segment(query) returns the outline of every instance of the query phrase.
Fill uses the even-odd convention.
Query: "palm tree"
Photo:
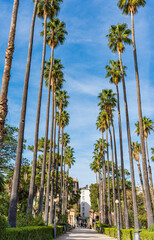
[[[119,61],[110,60],[110,65],[112,66],[107,65],[106,68],[107,72],[106,77],[110,77],[110,82],[115,84],[116,85],[117,95],[117,101],[118,113],[119,129],[120,147],[121,162],[122,176],[123,195],[124,201],[125,222],[125,226],[128,230],[129,226],[128,212],[127,199],[126,190],[125,181],[124,164],[123,155],[123,151],[122,134],[121,119],[120,108],[119,93],[118,84],[121,80],[121,74],[120,65]],[[124,67],[123,68],[124,70]]]
[[[106,182],[106,173],[105,160],[105,156],[103,153],[102,157],[102,168],[103,184],[103,210],[101,214],[102,214],[101,219],[103,219],[103,223],[108,224],[109,222],[108,210],[107,199]],[[101,132],[102,136],[102,149],[104,153],[105,146],[104,143],[104,138],[103,134],[105,130],[104,116],[100,115],[102,114],[100,113],[97,119],[96,126],[97,124],[97,130],[98,128]]]
[[[66,213],[68,202],[68,183],[69,173],[69,169],[70,169],[73,164],[74,166],[75,161],[74,152],[74,148],[72,148],[69,146],[67,146],[65,150],[65,157],[66,163],[68,166],[66,177],[66,198],[65,202],[66,200],[65,204],[66,203],[65,207],[65,211]]]
[[[103,151],[102,153],[102,139],[99,139],[99,141],[98,139],[94,145],[95,147],[93,154],[94,154],[93,157],[94,160],[90,166],[92,170],[95,170],[93,171],[98,172],[98,179],[99,177],[98,181],[99,195],[99,203],[98,201],[99,208],[100,218],[99,216],[100,220],[99,218],[100,223],[102,223],[102,200],[103,202],[102,194],[103,196],[101,185],[101,169],[102,163],[101,163]]]
[[[64,91],[58,90],[56,93],[56,103],[58,107],[59,111],[59,113],[57,113],[57,118],[56,116],[57,121],[57,125],[59,126],[58,130],[57,147],[57,152],[56,169],[56,182],[55,197],[57,197],[58,181],[58,175],[59,153],[60,133],[60,124],[59,124],[61,121],[61,114],[63,109],[67,107],[68,103],[69,96],[67,95],[67,91],[63,90]]]
[[[40,190],[39,203],[39,207],[38,211],[39,213],[41,212],[42,213],[43,200],[44,186],[45,172],[46,154],[46,150],[48,135],[49,117],[50,99],[50,95],[51,81],[53,65],[53,58],[54,50],[58,45],[63,44],[65,40],[65,36],[67,33],[67,31],[65,29],[65,23],[60,21],[58,18],[54,18],[48,23],[47,24],[47,40],[48,44],[51,48],[51,59],[49,75],[48,82],[48,92],[47,107],[46,120],[45,139],[44,146],[43,161],[42,168],[41,183]],[[47,223],[48,208],[48,205],[46,205],[46,208],[45,217]],[[48,195],[49,197],[49,193],[47,193]],[[49,166],[50,168],[52,167],[50,166]]]
[[[113,195],[113,199],[114,217],[114,225],[116,225],[116,207],[115,203],[116,197],[115,187],[114,170],[114,164],[113,149],[112,136],[110,128],[110,125],[113,124],[112,113],[114,110],[115,105],[116,107],[116,102],[115,93],[113,93],[111,89],[103,89],[101,93],[99,95],[100,103],[97,105],[99,105],[101,110],[105,109],[104,110],[106,111],[107,121],[110,137],[111,149],[112,167],[112,181]],[[119,175],[118,177],[118,188],[119,186]],[[120,194],[120,188],[119,190],[119,196]]]
[[[38,5],[37,8],[37,14],[39,18],[44,18],[44,27],[43,46],[42,60],[41,69],[40,81],[39,90],[38,103],[37,110],[36,123],[35,130],[34,149],[33,155],[32,170],[30,185],[29,190],[29,196],[28,201],[27,212],[32,212],[33,203],[34,191],[35,182],[36,168],[37,155],[38,139],[39,132],[40,112],[41,108],[42,92],[43,83],[44,69],[45,59],[46,49],[46,45],[47,25],[47,19],[48,17],[52,18],[59,10],[59,2],[62,2],[62,0],[57,0],[53,1],[49,0],[40,0]]]
[[[65,176],[66,178],[65,174],[66,162],[66,148],[67,146],[70,142],[70,138],[69,134],[65,133],[64,132],[63,138],[64,154],[64,166],[63,181],[63,185],[62,200],[62,213],[64,216],[65,212],[65,204],[66,192],[66,188],[65,190],[66,186],[66,180]]]
[[[30,70],[31,65],[32,49],[33,45],[34,27],[35,23],[36,15],[38,0],[35,0],[34,10],[33,13],[31,27],[30,36],[28,53],[26,69],[24,87],[23,96],[21,112],[20,119],[19,129],[18,136],[18,140],[16,156],[15,167],[14,172],[12,189],[10,202],[8,218],[9,223],[11,227],[15,227],[16,225],[17,202],[18,200],[18,190],[20,178],[20,172],[22,155],[23,145],[24,136],[25,122],[26,113],[27,99],[28,89]]]
[[[60,124],[61,132],[61,162],[60,166],[61,164],[60,169],[61,167],[60,176],[60,185],[59,200],[59,211],[58,218],[60,221],[60,217],[62,210],[62,191],[63,175],[63,156],[64,140],[64,129],[69,123],[69,115],[65,110],[61,112],[61,120],[59,124]]]
[[[1,150],[4,137],[5,130],[4,125],[8,110],[7,101],[8,88],[10,79],[10,74],[13,56],[14,50],[14,45],[16,30],[17,16],[18,12],[19,0],[14,0],[12,16],[10,29],[8,43],[6,51],[5,59],[5,63],[4,68],[3,77],[1,89],[0,100],[0,152]]]
[[[135,67],[135,72],[137,91],[138,113],[139,118],[140,132],[141,149],[142,155],[142,159],[143,175],[145,186],[145,192],[147,209],[148,225],[149,226],[154,223],[151,198],[150,194],[150,190],[148,182],[148,173],[146,161],[146,153],[144,141],[143,125],[142,120],[142,108],[141,103],[140,84],[139,79],[138,64],[137,59],[136,44],[135,39],[134,20],[134,15],[136,14],[139,7],[144,7],[146,3],[146,1],[144,0],[119,0],[118,3],[118,7],[123,10],[123,13],[128,15],[129,13],[131,16],[131,21],[132,35],[133,51]]]
[[[151,131],[154,131],[154,125],[153,121],[149,118],[148,119],[145,115],[143,118],[143,126],[144,136],[146,148],[147,158],[148,165],[149,175],[150,182],[151,188],[151,192],[153,204],[154,204],[154,192],[153,183],[152,174],[150,162],[149,157],[148,146],[147,139],[150,134]],[[136,131],[135,131],[139,137],[140,134],[139,123],[139,120],[135,125],[136,127]]]
[[[142,190],[144,197],[145,199],[145,194],[143,182],[141,168],[139,160],[140,160],[141,146],[138,142],[132,142],[132,153],[133,157],[137,163],[139,174],[141,184]]]

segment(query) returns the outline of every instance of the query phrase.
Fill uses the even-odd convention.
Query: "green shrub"
[[[0,236],[4,234],[7,226],[7,222],[5,217],[0,215]]]
[[[63,226],[57,226],[56,229],[56,235],[59,236],[63,233]]]
[[[109,225],[107,224],[101,224],[102,233],[104,233],[104,229],[109,227]]]
[[[109,236],[110,236],[110,228],[104,228],[104,233]]]
[[[14,228],[6,229],[6,231],[2,239],[1,237],[0,239],[5,240],[38,240],[52,240],[53,238],[53,226],[49,227],[33,226],[35,227],[30,227]]]
[[[39,215],[34,218],[32,214],[31,213],[27,214],[20,212],[22,213],[18,213],[17,218],[16,226],[19,227],[34,226],[45,226],[45,224],[41,217],[41,215]]]
[[[154,224],[150,224],[152,225],[149,227],[149,232],[154,232]]]
[[[142,231],[144,232],[141,232],[140,237],[141,235],[141,240],[154,240],[154,232]]]
[[[127,229],[121,229],[120,231],[121,235],[121,239],[124,240],[133,240],[133,230]]]

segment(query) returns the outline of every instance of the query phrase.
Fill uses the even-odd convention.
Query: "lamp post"
[[[56,207],[58,199],[57,197],[55,200],[54,198],[54,238],[56,238]]]
[[[119,200],[118,199],[114,202],[116,203],[117,215],[117,234],[118,240],[121,240],[120,231],[120,222],[119,209]]]

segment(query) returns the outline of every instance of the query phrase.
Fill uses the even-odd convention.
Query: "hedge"
[[[134,239],[133,234],[134,236],[134,230],[132,229],[121,229],[120,232],[121,236],[121,240],[132,240]],[[146,230],[143,231],[142,230],[140,234],[141,240],[154,240],[154,232],[149,232]],[[102,233],[103,233],[111,237],[117,237],[117,229],[115,228],[102,228]]]
[[[36,240],[52,240],[53,238],[53,226],[30,226],[30,227],[12,228],[7,228],[3,235],[0,236],[0,240]],[[61,235],[63,232],[63,226],[57,226],[57,236]]]

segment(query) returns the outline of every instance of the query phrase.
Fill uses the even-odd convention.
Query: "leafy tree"
[[[91,204],[91,208],[94,212],[98,212],[99,211],[98,206],[99,193],[98,184],[91,184],[90,187],[90,194]]]

